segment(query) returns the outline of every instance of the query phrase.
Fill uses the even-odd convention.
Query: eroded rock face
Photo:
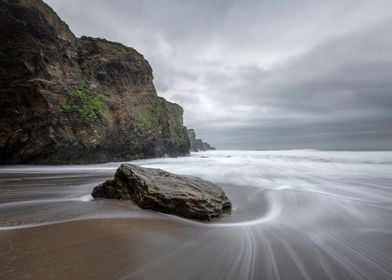
[[[108,180],[102,184],[94,188],[92,195],[94,198],[100,197],[118,199],[131,199],[140,207],[146,209],[151,209],[167,213],[195,219],[208,220],[212,218],[221,216],[223,212],[231,210],[231,203],[221,188],[213,183],[194,177],[177,175],[160,169],[143,168],[139,166],[131,164],[122,164],[117,170],[113,180]]]
[[[215,150],[215,147],[212,146],[206,142],[204,142],[200,139],[196,139],[196,134],[194,129],[188,129],[187,131],[189,140],[190,142],[190,150],[193,152],[205,151],[210,150]]]
[[[21,163],[48,163],[52,164],[118,161],[152,157],[186,155],[189,151],[189,141],[182,117],[183,111],[181,107],[158,96],[154,87],[152,70],[149,64],[140,53],[133,49],[114,42],[88,37],[76,38],[66,25],[49,6],[40,0],[0,0],[0,159],[0,164]]]

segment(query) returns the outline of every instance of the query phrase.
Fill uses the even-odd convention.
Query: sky
[[[185,126],[196,129],[197,135],[220,149],[305,149],[350,150],[381,150],[392,149],[392,1],[385,0],[176,0],[46,0],[77,36],[84,35],[105,38],[134,48],[144,55],[153,68],[155,85],[159,95],[184,107]]]

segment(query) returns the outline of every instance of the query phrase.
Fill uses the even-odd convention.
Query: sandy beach
[[[1,257],[2,279],[118,279],[122,277],[126,279],[156,279],[157,275],[150,275],[143,270],[144,264],[155,264],[159,275],[163,276],[162,272],[176,269],[164,262],[165,258],[178,248],[182,248],[184,244],[205,234],[206,234],[188,226],[182,226],[172,222],[152,219],[140,220],[118,219],[78,221],[32,228],[0,232],[0,245],[2,249]]]

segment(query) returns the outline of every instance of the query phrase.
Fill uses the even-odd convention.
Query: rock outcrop
[[[160,169],[143,168],[139,166],[130,164],[122,164],[117,170],[113,180],[108,180],[94,189],[92,195],[95,198],[99,197],[119,199],[131,199],[140,207],[146,209],[150,209],[194,219],[209,220],[212,218],[221,216],[223,212],[231,210],[231,204],[225,194],[220,187],[202,179],[195,177],[176,175]]]
[[[0,164],[23,163],[47,163],[52,164],[118,161],[152,157],[186,155],[190,147],[187,131],[183,124],[181,107],[158,96],[154,87],[152,69],[144,57],[135,50],[117,43],[88,37],[76,38],[66,25],[49,6],[40,0],[0,0],[0,159]]]
[[[187,134],[188,132],[188,136],[190,143],[190,150],[193,152],[205,151],[210,150],[215,150],[215,147],[209,146],[211,145],[206,142],[204,142],[200,139],[196,139],[196,134],[194,130],[195,129],[188,129]]]

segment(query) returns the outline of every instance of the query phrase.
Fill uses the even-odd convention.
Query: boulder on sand
[[[113,179],[109,180],[94,188],[92,195],[95,198],[100,197],[116,199],[131,199],[140,207],[146,209],[151,209],[170,214],[174,214],[188,218],[204,220],[210,220],[214,217],[220,217],[222,213],[231,209],[231,203],[221,188],[214,184],[196,177],[178,175],[159,169],[145,168],[132,164],[122,164],[117,170]]]

